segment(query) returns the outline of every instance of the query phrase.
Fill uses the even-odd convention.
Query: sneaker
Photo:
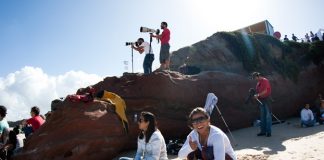
[[[258,133],[257,136],[263,136],[267,134],[264,133]]]

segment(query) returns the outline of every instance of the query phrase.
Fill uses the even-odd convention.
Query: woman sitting
[[[155,116],[152,113],[148,112],[142,112],[138,121],[139,129],[141,130],[137,140],[138,145],[135,160],[166,160],[168,159],[167,155],[166,146],[164,138],[159,130],[157,129],[156,124]],[[129,160],[133,158],[131,158],[121,157],[120,160]]]
[[[192,159],[215,160],[235,160],[237,159],[233,149],[228,138],[224,132],[218,128],[210,124],[210,119],[205,109],[197,107],[190,113],[189,118],[191,124],[193,129],[187,137],[186,141],[180,150],[178,156],[181,160],[186,158],[190,160]]]

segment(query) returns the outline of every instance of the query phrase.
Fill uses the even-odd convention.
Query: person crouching
[[[233,149],[227,136],[224,132],[215,126],[211,125],[209,116],[205,109],[200,107],[196,107],[198,108],[193,109],[189,116],[189,120],[193,129],[188,136],[184,144],[177,155],[181,159],[186,159],[191,160],[196,159],[211,160],[209,159],[220,160],[235,160],[237,159]]]

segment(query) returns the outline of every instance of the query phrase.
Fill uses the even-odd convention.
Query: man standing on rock
[[[257,80],[258,81],[256,87],[256,93],[254,96],[255,99],[259,102],[260,114],[261,121],[260,128],[261,129],[260,133],[257,134],[257,136],[263,136],[270,137],[271,135],[272,115],[270,108],[269,103],[271,92],[271,87],[269,81],[269,80],[264,77],[261,76],[259,72],[253,72],[252,75],[253,79]]]
[[[163,31],[161,35],[155,35],[151,34],[151,37],[155,37],[161,40],[160,58],[160,65],[161,63],[160,69],[163,70],[169,70],[170,68],[170,47],[169,43],[170,37],[170,30],[166,27],[168,26],[167,22],[162,22],[161,25],[161,29],[163,29]]]
[[[146,55],[145,56],[143,64],[144,74],[148,74],[152,73],[152,64],[154,60],[154,57],[153,50],[148,42],[144,41],[144,39],[143,38],[139,38],[136,43],[135,46],[133,43],[131,47],[137,51],[138,51],[141,55],[144,51]]]

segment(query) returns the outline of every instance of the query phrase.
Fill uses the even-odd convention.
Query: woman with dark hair
[[[186,158],[190,160],[194,159],[213,160],[235,160],[237,159],[233,149],[228,138],[224,132],[218,128],[210,124],[210,119],[208,114],[205,109],[201,108],[202,107],[197,107],[190,113],[189,117],[189,121],[193,129],[187,137],[186,141],[178,153],[178,156],[181,160]]]
[[[142,112],[139,120],[138,121],[139,129],[141,130],[139,135],[138,138],[138,146],[135,158],[135,160],[142,160],[140,159],[147,160],[167,160],[167,154],[165,141],[160,131],[157,129],[155,117],[152,113],[148,112]]]

